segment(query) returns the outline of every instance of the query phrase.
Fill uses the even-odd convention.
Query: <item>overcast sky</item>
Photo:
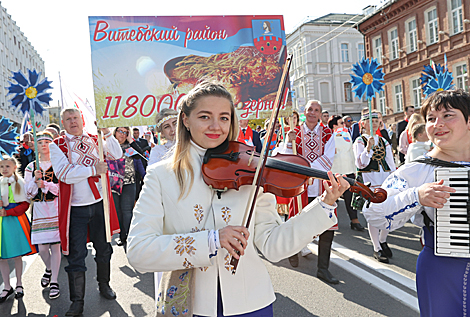
[[[300,23],[308,17],[316,18],[331,13],[340,13],[359,14],[366,5],[382,5],[385,0],[298,0],[282,2],[274,1],[245,0],[229,1],[209,1],[179,0],[173,1],[151,0],[82,0],[78,1],[64,0],[2,0],[1,4],[12,17],[45,62],[46,76],[53,81],[52,101],[50,105],[57,105],[57,101],[60,97],[58,72],[60,72],[62,80],[73,92],[94,104],[88,20],[88,16],[131,16],[170,15],[175,16],[198,15],[283,15],[286,32],[290,33]]]

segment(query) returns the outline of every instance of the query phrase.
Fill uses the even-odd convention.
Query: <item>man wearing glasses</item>
[[[351,116],[347,115],[342,118],[343,119],[343,123],[344,127],[348,129],[349,134],[352,135],[352,127],[353,121]]]

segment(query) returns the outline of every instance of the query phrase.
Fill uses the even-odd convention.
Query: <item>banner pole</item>
[[[105,224],[106,240],[109,244],[111,242],[110,221],[110,207],[108,197],[108,184],[107,179],[108,175],[106,171],[106,173],[101,175],[102,192],[103,204],[104,216]],[[105,162],[104,158],[103,143],[103,138],[102,131],[98,128],[98,136],[99,156],[100,162]]]

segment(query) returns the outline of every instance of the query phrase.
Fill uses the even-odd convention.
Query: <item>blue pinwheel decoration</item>
[[[447,59],[445,55],[445,62],[443,66],[439,64],[436,65],[431,59],[430,65],[425,65],[424,70],[421,77],[421,84],[424,94],[426,98],[430,95],[437,91],[449,90],[454,88],[454,85],[452,84],[453,78],[452,73],[448,71],[447,63]]]
[[[423,92],[426,97],[426,98],[433,93],[437,91],[449,90],[454,88],[454,85],[452,84],[453,78],[452,73],[448,72],[449,71],[445,71],[442,73],[438,73],[435,78],[431,78],[424,87],[424,88]]]
[[[14,73],[12,79],[16,81],[16,84],[10,81],[10,86],[8,87],[9,93],[7,94],[16,94],[11,100],[12,105],[15,109],[20,108],[19,110],[25,113],[33,109],[36,114],[41,114],[45,110],[42,104],[47,104],[52,100],[51,93],[47,93],[46,90],[51,89],[50,82],[46,78],[39,82],[40,73],[35,70],[34,71],[28,70],[29,78],[26,78],[21,71]]]
[[[436,78],[436,74],[444,72],[444,66],[442,66],[439,64],[438,64],[433,67],[432,65],[426,65],[425,64],[423,73],[422,73],[420,78],[421,86],[423,87],[428,83],[430,79]],[[435,68],[436,70],[436,71],[434,70]]]
[[[353,65],[353,74],[350,75],[351,79],[350,81],[353,85],[353,89],[355,94],[358,98],[362,98],[365,93],[368,100],[374,97],[376,93],[382,91],[384,83],[380,81],[384,79],[384,74],[381,68],[379,68],[380,64],[378,63],[376,59],[368,59],[362,58],[361,61]]]
[[[13,127],[13,123],[8,118],[2,117],[0,120],[0,152],[3,152],[10,156],[17,152],[16,148],[18,147],[18,142],[19,134],[16,132],[17,128]]]

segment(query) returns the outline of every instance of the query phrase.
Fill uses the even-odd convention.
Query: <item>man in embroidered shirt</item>
[[[85,261],[88,251],[86,246],[88,235],[96,252],[95,260],[97,267],[97,279],[101,295],[108,299],[115,299],[116,295],[109,285],[110,275],[110,261],[113,250],[110,243],[106,242],[106,235],[103,205],[102,201],[100,176],[106,177],[107,163],[99,161],[97,137],[84,133],[81,113],[77,108],[63,110],[61,116],[66,133],[50,144],[51,163],[60,185],[59,208],[59,224],[62,249],[68,260],[68,265],[64,268],[68,274],[71,305],[65,316],[77,316],[83,313],[85,285]],[[105,139],[103,148],[107,159],[119,159],[122,155],[122,151],[118,142],[107,129],[102,129]],[[116,215],[110,212],[111,234],[119,231],[116,225]],[[110,205],[114,206],[111,198]]]
[[[327,126],[322,126],[320,120],[322,113],[322,109],[320,101],[312,100],[307,103],[304,113],[307,120],[301,126],[289,131],[286,146],[284,153],[292,153],[292,141],[295,140],[297,154],[305,157],[310,163],[311,167],[318,170],[329,171],[332,165],[335,152],[335,144],[331,129]],[[331,230],[337,230],[337,225],[320,235],[318,254],[318,266],[317,277],[329,283],[337,284],[339,282],[328,270],[332,243],[335,232]],[[323,192],[322,180],[315,179],[312,184],[308,188],[307,192],[302,195],[302,206],[305,206],[318,196]],[[296,200],[294,199],[292,204],[293,208],[289,211],[289,217],[293,217],[298,213]],[[294,267],[298,265],[298,256],[297,254],[289,258],[290,262]]]

